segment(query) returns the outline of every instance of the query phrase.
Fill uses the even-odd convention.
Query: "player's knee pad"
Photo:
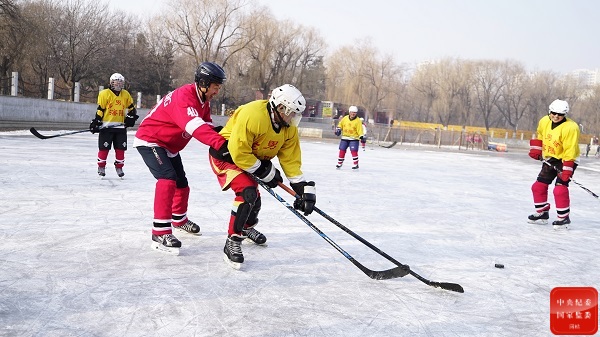
[[[238,206],[236,213],[234,224],[234,231],[239,234],[243,229],[255,205],[258,195],[256,187],[250,186],[252,187],[247,187],[240,193],[244,201]]]
[[[258,215],[260,211],[261,207],[261,199],[259,195],[256,200],[251,210],[247,220],[246,223],[247,224],[251,227],[255,226],[258,222]]]
[[[544,182],[540,182],[539,180],[537,181],[536,181],[532,184],[531,189],[534,195],[548,194],[547,193],[549,184]]]

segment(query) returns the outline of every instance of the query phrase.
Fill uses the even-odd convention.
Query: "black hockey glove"
[[[273,166],[270,160],[261,160],[261,164],[259,167],[254,173],[259,179],[266,183],[269,187],[274,188],[278,186],[278,183],[282,183],[283,181],[279,170]]]
[[[100,131],[100,127],[102,126],[102,121],[99,119],[96,118],[91,121],[89,126],[90,132],[94,134],[95,133]]]
[[[214,126],[213,129],[215,132],[219,133],[223,128],[223,126]]]
[[[125,127],[132,127],[134,126],[136,121],[139,117],[135,112],[134,110],[132,111],[131,111],[126,115],[124,125],[125,123]]]
[[[310,181],[308,182],[291,183],[291,186],[293,189],[301,198],[297,198],[294,202],[294,207],[295,209],[303,211],[306,216],[312,213],[316,202],[316,193],[315,182]]]
[[[232,158],[228,149],[228,141],[226,140],[219,149],[215,149],[211,147],[209,149],[209,153],[213,158],[233,164],[234,164]]]

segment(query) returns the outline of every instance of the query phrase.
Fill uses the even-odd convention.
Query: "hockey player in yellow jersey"
[[[134,126],[138,116],[131,96],[129,92],[123,88],[125,80],[123,76],[119,73],[115,73],[110,76],[109,88],[100,91],[97,99],[98,105],[95,117],[91,122],[89,128],[92,133],[99,132],[98,141],[98,156],[97,163],[99,176],[104,177],[107,157],[113,145],[115,149],[115,160],[114,164],[118,177],[124,177],[123,169],[125,157],[125,152],[127,149],[127,139],[126,128]],[[127,108],[127,114],[124,113]]]
[[[298,125],[306,105],[305,99],[299,90],[289,83],[274,89],[269,99],[253,101],[239,107],[219,133],[229,141],[218,150],[210,149],[210,164],[223,191],[232,188],[235,194],[224,251],[224,260],[234,268],[239,269],[244,260],[240,242],[247,238],[256,244],[262,245],[266,244],[266,236],[255,229],[258,222],[258,215],[261,208],[261,197],[256,182],[247,174],[252,174],[266,183],[269,187],[273,188],[283,181],[280,171],[270,162],[276,156],[284,173],[294,190],[301,198],[294,201],[294,207],[309,216],[316,202],[315,182],[306,180],[301,169],[302,158],[298,132]]]
[[[577,166],[580,154],[579,143],[580,130],[578,124],[565,116],[569,111],[569,106],[566,101],[558,99],[550,103],[548,115],[541,118],[537,128],[537,139],[530,140],[530,149],[529,156],[537,160],[545,160],[535,182],[532,186],[532,191],[536,212],[528,217],[530,223],[546,224],[549,218],[550,205],[548,201],[548,193],[549,185],[556,179],[553,191],[557,214],[557,220],[552,223],[555,229],[567,228],[570,223],[570,211],[569,182]]]
[[[343,117],[339,122],[335,132],[337,136],[341,136],[341,140],[339,145],[338,160],[336,166],[337,170],[341,168],[345,159],[346,152],[349,146],[353,162],[352,169],[357,170],[359,167],[359,156],[358,158],[359,141],[363,139],[366,136],[361,119],[357,118],[358,108],[355,106],[350,106],[348,115]]]

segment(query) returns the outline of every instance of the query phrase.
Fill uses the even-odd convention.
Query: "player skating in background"
[[[352,169],[359,169],[359,162],[358,151],[360,138],[364,136],[362,121],[357,117],[358,109],[356,106],[350,106],[348,115],[343,117],[339,122],[335,131],[336,136],[341,136],[341,140],[339,146],[338,161],[336,165],[337,170],[341,168],[345,159],[346,152],[349,146],[353,162]]]
[[[252,174],[273,188],[283,181],[280,171],[270,161],[277,156],[285,175],[289,180],[294,191],[302,197],[294,202],[294,208],[303,211],[306,216],[311,213],[316,202],[315,182],[306,180],[301,169],[302,162],[298,126],[306,105],[304,97],[298,89],[291,85],[287,84],[274,89],[268,100],[257,100],[241,106],[237,109],[220,132],[228,141],[228,146],[217,150],[210,148],[210,162],[222,190],[232,189],[235,195],[228,226],[228,233],[224,248],[224,259],[232,268],[239,269],[244,260],[241,243],[246,237],[258,245],[264,245],[267,239],[265,235],[256,230],[261,204],[261,197],[257,187],[257,182],[245,172]]]
[[[364,118],[360,117],[361,123],[362,121],[363,131],[363,136],[360,137],[360,141],[362,149],[365,151],[367,138],[367,128]]]
[[[98,175],[104,178],[107,157],[112,146],[114,146],[115,152],[115,160],[114,164],[118,176],[123,178],[124,174],[123,169],[125,157],[125,152],[127,149],[127,135],[126,127],[133,127],[138,117],[136,109],[133,103],[133,99],[128,91],[124,89],[125,78],[120,73],[115,73],[110,76],[109,84],[109,88],[100,91],[97,100],[98,105],[95,117],[90,123],[89,128],[92,133],[99,132],[98,141],[98,148],[99,148],[97,161],[98,169]],[[125,115],[125,109],[129,110]]]
[[[570,212],[569,181],[576,168],[580,153],[579,146],[579,138],[580,132],[578,124],[565,116],[569,111],[569,106],[566,101],[558,99],[550,103],[548,115],[541,118],[537,128],[537,138],[530,141],[531,148],[529,154],[533,159],[540,160],[545,159],[550,165],[543,163],[541,170],[532,186],[532,191],[536,212],[528,217],[530,223],[546,224],[549,218],[550,205],[548,201],[548,193],[549,185],[556,179],[553,191],[558,220],[553,222],[554,229],[567,228],[570,223]],[[563,172],[559,173],[552,166]]]
[[[153,176],[157,179],[154,197],[154,215],[152,233],[152,247],[164,252],[178,254],[181,243],[172,233],[172,226],[193,234],[200,235],[200,227],[187,218],[188,202],[190,190],[182,162],[180,152],[193,138],[217,150],[227,142],[215,131],[210,114],[210,102],[219,92],[226,79],[224,70],[217,64],[210,62],[202,62],[195,71],[195,83],[184,85],[163,97],[142,121],[136,133],[133,145],[138,150]]]

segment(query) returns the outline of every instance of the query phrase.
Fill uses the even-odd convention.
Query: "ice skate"
[[[267,239],[265,235],[253,228],[243,229],[242,234],[246,237],[245,242],[252,243],[262,246],[267,246],[267,242],[266,244]]]
[[[105,171],[105,167],[98,167],[98,171],[97,172],[100,177],[104,177],[106,175]]]
[[[543,225],[548,223],[549,216],[548,211],[545,211],[541,212],[537,212],[528,216],[528,223],[536,224],[540,224]]]
[[[569,228],[568,226],[571,222],[569,216],[565,217],[567,218],[560,219],[553,221],[552,225],[555,230],[561,230],[565,229],[565,230]]]
[[[152,243],[151,247],[161,252],[174,255],[179,255],[180,248],[182,244],[173,234],[157,235],[152,234]]]
[[[342,165],[343,164],[336,164],[336,169],[339,169],[337,170],[341,169]]]
[[[358,170],[359,169],[359,165],[357,164],[353,166],[352,169],[353,170]]]
[[[188,219],[185,223],[180,226],[176,226],[174,225],[173,227],[183,232],[186,232],[195,235],[199,236],[203,234],[200,231],[200,227],[195,223]]]
[[[244,262],[244,258],[241,247],[241,243],[245,238],[236,234],[233,234],[227,238],[224,248],[224,254],[223,258],[226,263],[232,268],[237,270],[241,269],[242,263]]]
[[[116,167],[116,171],[117,175],[121,178],[123,178],[124,174],[125,175],[122,168],[118,167]]]

